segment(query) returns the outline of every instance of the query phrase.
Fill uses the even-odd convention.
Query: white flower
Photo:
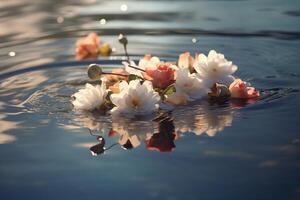
[[[88,83],[87,82],[84,89],[81,89],[76,93],[71,96],[75,98],[76,99],[72,101],[73,106],[74,104],[75,109],[83,110],[87,110],[91,111],[95,109],[100,107],[105,101],[106,95],[107,95],[106,86],[105,84],[98,85],[94,86]]]
[[[149,114],[153,112],[158,109],[158,102],[160,101],[160,97],[158,93],[154,91],[153,87],[151,82],[145,80],[143,84],[140,83],[140,80],[134,80],[127,83],[126,81],[122,81],[119,86],[121,92],[117,94],[112,94],[110,98],[112,102],[115,106],[111,111],[112,113],[129,114],[142,115]]]
[[[130,61],[130,64],[127,62],[123,62],[123,64],[125,67],[125,71],[126,71],[130,74],[134,74],[140,76],[142,76],[142,71],[140,70],[135,69],[131,67],[129,67],[129,65],[139,68],[143,70],[144,70],[148,67],[154,67],[159,63],[161,62],[159,58],[157,57],[153,57],[150,55],[146,55],[142,58],[141,58],[137,66],[134,61]]]
[[[231,62],[226,59],[223,54],[217,53],[215,50],[211,50],[208,55],[208,56],[203,55],[205,54],[200,54],[194,64],[194,68],[196,71],[200,76],[208,87],[213,87],[211,86],[215,83],[220,83],[225,84],[229,86],[234,80],[234,77],[231,75],[239,68]]]
[[[135,67],[143,69],[145,68],[142,68],[137,65],[136,65],[134,61],[130,61],[130,63],[126,62],[122,62],[122,63],[125,67],[125,71],[129,73],[130,74],[132,74],[142,77],[142,71],[140,70],[135,69],[131,67],[129,67],[129,65]]]
[[[177,93],[184,94],[188,96],[190,100],[197,99],[199,99],[207,95],[208,89],[203,85],[202,81],[199,76],[195,73],[193,73],[191,74],[188,68],[182,68],[178,70],[177,71],[177,76],[175,84],[176,92]]]
[[[151,68],[156,66],[157,64],[161,62],[159,58],[154,56],[149,55],[145,55],[144,58],[140,59],[138,66],[143,69],[145,69],[149,67]]]

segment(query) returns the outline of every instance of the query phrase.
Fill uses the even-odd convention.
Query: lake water
[[[233,0],[153,1],[41,0],[2,0],[0,6],[0,199],[174,199],[288,199],[295,200],[300,199],[300,106],[300,22],[300,0]],[[185,51],[206,53],[212,48],[222,53],[240,67],[236,75],[251,83],[261,91],[262,96],[259,100],[250,102],[228,102],[198,101],[186,106],[179,107],[167,116],[156,119],[149,117],[138,119],[115,118],[99,113],[87,113],[74,111],[70,102],[70,96],[87,82],[86,67],[93,62],[101,64],[107,71],[120,66],[124,53],[117,39],[119,33],[127,34],[129,42],[128,50],[133,59],[138,59],[147,52],[175,62],[179,54]],[[76,40],[94,30],[101,35],[101,40],[111,43],[115,50],[112,57],[101,57],[97,60],[76,61],[74,54]],[[103,152],[104,140],[106,150]]]

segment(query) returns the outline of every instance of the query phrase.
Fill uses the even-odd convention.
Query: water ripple
[[[180,36],[180,35],[185,36],[189,35],[192,36],[202,36],[221,37],[244,38],[258,37],[261,38],[271,38],[283,40],[300,40],[300,31],[284,31],[264,30],[251,32],[235,31],[210,30],[198,29],[193,29],[171,28],[158,28],[160,29],[150,28],[137,29],[133,28],[129,29],[117,28],[112,28],[108,29],[102,28],[100,29],[90,29],[78,30],[80,29],[68,30],[62,31],[49,34],[49,33],[39,37],[25,39],[15,40],[6,40],[9,42],[4,42],[0,44],[0,48],[17,47],[15,46],[31,43],[38,41],[49,39],[54,39],[70,37],[79,37],[84,35],[88,32],[95,31],[102,35],[115,36],[121,33],[128,35],[151,35],[153,36],[158,35],[162,36],[166,35],[173,36],[175,35]]]

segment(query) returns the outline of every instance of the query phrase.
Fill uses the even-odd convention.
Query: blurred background
[[[286,40],[298,38],[300,29],[299,20],[299,0],[293,0],[284,1],[278,0],[218,0],[164,1],[158,0],[150,1],[130,0],[124,1],[106,0],[2,0],[0,4],[0,56],[2,61],[0,67],[1,71],[30,66],[45,63],[74,59],[75,41],[80,36],[84,36],[92,31],[98,32],[101,36],[102,41],[111,42],[119,54],[123,52],[116,42],[119,32],[128,35],[130,40],[129,53],[140,56],[145,53],[150,53],[165,56],[173,56],[179,52],[188,50],[193,51],[207,51],[206,36],[218,40],[221,36],[226,40],[230,38],[277,38]],[[266,43],[260,48],[270,48]],[[209,48],[216,48],[212,43]],[[228,43],[237,43],[235,40]]]

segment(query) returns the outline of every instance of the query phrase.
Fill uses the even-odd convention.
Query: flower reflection
[[[193,133],[197,135],[201,135],[204,133],[211,137],[215,136],[218,132],[223,131],[225,127],[231,126],[233,119],[233,110],[230,108],[221,108],[213,109],[213,107],[206,102],[202,102],[201,105],[194,105],[188,112],[183,109],[178,111],[178,117],[174,117],[174,122],[176,127],[176,131],[181,134],[189,133]]]
[[[156,128],[155,129],[156,124],[154,122],[146,120],[144,121],[135,120],[123,117],[114,116],[112,119],[112,128],[110,132],[111,137],[112,136],[116,136],[120,139],[118,139],[118,143],[124,148],[122,149],[131,149],[140,146],[142,140],[144,140],[147,135],[152,135]]]
[[[147,147],[148,150],[153,150],[161,152],[169,152],[175,149],[175,145],[174,141],[177,137],[176,138],[175,127],[173,121],[174,120],[166,119],[162,121],[159,124],[158,132],[146,138],[145,143]]]
[[[130,149],[138,147],[141,143],[139,137],[135,135],[131,136],[131,137],[128,135],[122,135],[119,140],[118,142],[123,148],[127,150]]]
[[[100,154],[104,153],[105,149],[104,147],[105,145],[105,140],[102,136],[98,136],[97,139],[99,142],[99,143],[91,147],[90,146],[90,150],[93,156],[96,156]]]
[[[92,132],[94,133],[97,132],[97,135],[103,135],[103,136],[107,133],[108,133],[111,127],[110,123],[110,119],[102,113],[92,112],[81,112],[80,115],[74,115],[73,122],[78,125],[80,126],[75,126],[75,129],[82,127],[86,128]],[[64,126],[64,128],[68,128],[68,126]],[[70,129],[74,129],[73,127],[72,125]]]
[[[85,118],[75,119],[85,127],[89,128],[91,135],[97,139],[97,143],[88,143],[91,144],[84,147],[88,147],[93,155],[99,155],[104,153],[113,147],[118,146],[125,150],[130,150],[144,145],[148,151],[171,152],[176,148],[175,141],[185,134],[192,133],[198,136],[206,134],[210,137],[214,137],[219,132],[232,125],[234,111],[232,108],[230,103],[223,103],[219,105],[214,102],[202,101],[190,106],[183,106],[170,113],[161,112],[159,116],[153,119],[153,116],[151,116],[140,118],[131,118],[119,116],[112,116],[107,120],[99,121],[99,119],[108,117],[103,115],[99,116],[95,113]],[[107,140],[108,144],[104,141]]]

